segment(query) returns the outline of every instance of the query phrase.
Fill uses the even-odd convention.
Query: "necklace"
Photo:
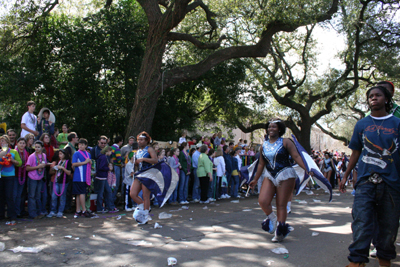
[[[386,119],[382,120],[381,125],[380,123],[379,127],[375,124],[375,120],[372,118],[374,124],[377,130],[378,137],[380,134],[380,129],[383,123]]]

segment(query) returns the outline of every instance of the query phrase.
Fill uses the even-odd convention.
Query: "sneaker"
[[[208,204],[211,202],[208,200],[204,201],[199,201],[200,204]]]
[[[225,194],[225,198],[227,199],[231,198],[231,196],[227,194]]]
[[[239,194],[236,198],[240,199],[243,198],[243,196],[242,198]]]
[[[56,215],[52,210],[47,216],[48,218],[52,218],[52,217],[56,216]]]
[[[48,215],[48,213],[47,212],[43,212],[39,214],[42,215],[43,215],[43,217]]]
[[[145,215],[144,213],[143,215],[140,219],[140,221],[138,221],[138,224],[148,224],[146,223],[150,220],[152,220],[149,214]]]
[[[185,205],[189,204],[189,201],[184,201],[184,204],[187,204]]]
[[[125,210],[126,212],[130,212],[134,210],[133,208],[126,207]]]
[[[89,211],[88,210],[84,212],[82,212],[82,216],[89,218],[96,216],[95,215]]]
[[[274,234],[276,230],[277,224],[277,218],[275,214],[276,213],[271,213],[271,214],[267,216],[267,218],[263,221],[261,225],[263,230],[266,231],[271,234]]]
[[[187,203],[184,201],[179,202],[180,205],[185,205]]]
[[[220,197],[220,199],[226,199],[225,193],[224,195],[223,193]]]
[[[143,210],[141,208],[137,207],[134,211],[133,213],[133,217],[138,223],[142,217]]]
[[[63,217],[63,213],[62,212],[58,212],[56,215],[57,218],[62,218]]]
[[[375,247],[370,253],[370,256],[376,258],[377,256],[377,251]]]
[[[207,201],[211,202],[215,202],[217,200],[213,198],[208,198],[208,200]]]
[[[83,215],[82,211],[78,211],[80,212],[76,212],[74,215],[75,220],[77,218],[78,218]]]
[[[197,199],[194,199],[193,202],[195,203],[197,203],[201,200]]]
[[[6,225],[11,226],[15,226],[16,225],[16,221],[12,220],[14,221],[8,221],[7,220]]]
[[[272,239],[272,242],[281,242],[285,239],[284,238],[288,236],[290,232],[289,227],[289,225],[285,223],[279,222],[278,221],[276,230],[275,235]]]
[[[106,209],[99,211],[96,212],[104,214],[110,212]]]
[[[116,208],[113,209],[108,212],[111,213],[115,213],[120,211]]]

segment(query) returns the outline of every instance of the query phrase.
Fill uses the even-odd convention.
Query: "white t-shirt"
[[[35,115],[28,112],[26,112],[22,117],[21,124],[23,124],[23,123],[30,129],[34,131],[36,130],[37,117]],[[22,129],[21,133],[21,137],[25,137],[26,135],[30,133],[24,129]]]
[[[180,146],[183,142],[187,142],[185,137],[180,137],[179,142],[178,142]]]

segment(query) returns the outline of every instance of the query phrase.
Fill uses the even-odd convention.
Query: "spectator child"
[[[51,212],[46,216],[50,218],[55,216],[58,218],[62,217],[65,206],[66,200],[66,189],[70,181],[70,177],[72,170],[72,165],[69,154],[65,150],[61,149],[58,153],[59,160],[56,166],[50,169],[50,174],[55,174],[53,182],[52,194],[51,203]],[[59,201],[58,210],[57,208],[58,200]]]
[[[91,183],[91,159],[90,155],[86,150],[88,144],[87,139],[81,138],[78,143],[78,148],[79,150],[74,153],[72,161],[72,166],[74,170],[73,181],[72,194],[76,196],[76,212],[73,218],[77,218],[81,216],[88,217],[93,217],[94,215],[87,211],[85,205],[85,201],[87,188]]]
[[[20,216],[21,214],[25,209],[25,201],[22,202],[23,188],[24,190],[26,179],[26,165],[29,155],[26,149],[25,150],[26,145],[26,141],[24,138],[20,137],[17,141],[17,145],[16,150],[18,153],[20,157],[22,163],[21,166],[16,168],[16,178],[14,181],[14,190],[13,195],[15,207],[15,209],[17,216]],[[26,196],[25,193],[24,196]]]
[[[42,178],[44,177],[45,169],[47,165],[47,161],[46,156],[43,152],[43,142],[38,140],[34,144],[35,149],[35,153],[30,155],[26,164],[26,168],[28,172],[28,178],[29,176],[28,185],[28,207],[29,217],[34,219],[43,218],[45,215],[40,214],[41,202]]]
[[[123,183],[125,186],[124,185],[125,201],[125,211],[129,212],[136,208],[136,203],[132,203],[133,201],[130,196],[129,194],[131,186],[133,182],[134,176],[133,178],[134,170],[134,165],[135,157],[133,152],[129,152],[131,153],[128,153],[128,158],[129,160],[125,167],[125,171]]]

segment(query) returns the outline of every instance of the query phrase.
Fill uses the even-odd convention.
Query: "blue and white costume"
[[[144,147],[146,148],[140,149],[138,150],[136,154],[136,159],[147,158],[151,158],[150,153],[148,151],[148,146]],[[153,165],[147,162],[143,161],[144,162],[139,163],[139,170],[141,170],[149,167]]]
[[[283,138],[279,137],[274,143],[270,143],[269,140],[264,141],[262,148],[262,155],[266,163],[265,166],[267,172],[264,173],[265,177],[268,177],[272,181],[275,186],[279,186],[279,182],[292,178],[297,178],[297,174],[293,168],[289,158],[290,154],[286,149],[283,144]]]

